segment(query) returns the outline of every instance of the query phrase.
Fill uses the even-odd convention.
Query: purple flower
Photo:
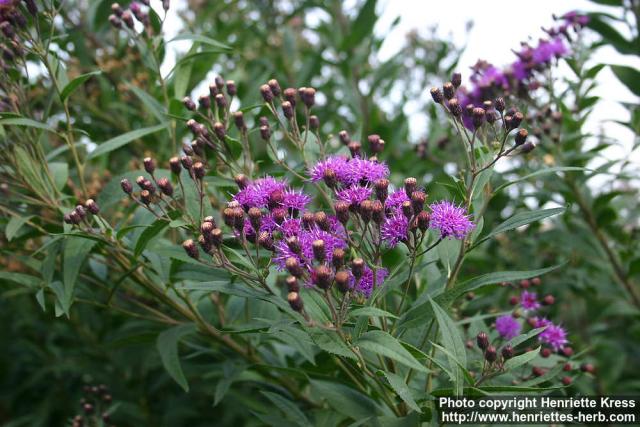
[[[440,201],[430,205],[431,213],[430,227],[440,230],[441,238],[451,237],[460,240],[464,239],[467,235],[475,226],[470,220],[464,209],[456,206],[452,203],[448,201]]]
[[[277,190],[284,191],[287,185],[286,182],[279,181],[272,177],[266,175],[266,177],[258,179],[251,183],[246,187],[234,195],[233,199],[246,208],[255,207],[261,208],[266,207],[271,193]]]
[[[510,315],[504,315],[497,318],[495,323],[496,329],[501,336],[506,339],[509,340],[519,335],[522,327],[520,323],[514,318]]]
[[[301,191],[297,191],[292,189],[286,189],[283,193],[283,197],[282,206],[289,209],[300,211],[304,210],[311,201],[311,197],[305,194]]]
[[[534,292],[522,291],[520,298],[520,304],[524,310],[533,311],[539,309],[541,305],[537,300],[537,294]]]
[[[340,200],[348,202],[352,205],[358,206],[362,201],[369,199],[372,193],[371,188],[354,185],[344,189],[337,192],[336,196],[338,200]]]
[[[319,162],[308,171],[312,181],[315,182],[323,180],[327,170],[331,170],[335,172],[336,178],[339,182],[345,185],[352,183],[352,173],[348,164],[348,159],[345,157],[340,155],[328,156],[325,160]]]
[[[288,237],[295,236],[299,234],[302,228],[300,219],[286,219],[279,227],[280,230],[285,238]]]
[[[365,267],[363,274],[359,281],[355,284],[355,279],[352,275],[351,280],[351,288],[355,290],[355,292],[362,294],[366,298],[370,297],[374,288],[374,277],[373,270],[366,266]],[[384,268],[378,268],[376,271],[376,280],[375,287],[380,286],[384,281],[388,275],[388,270]]]
[[[385,202],[385,210],[393,213],[399,211],[403,202],[410,200],[406,194],[405,189],[398,189],[391,193],[387,198]]]
[[[568,342],[566,338],[567,334],[565,330],[561,326],[553,324],[547,320],[546,328],[539,336],[539,340],[544,343],[548,344],[556,351],[561,348],[565,346]]]
[[[385,178],[389,176],[389,168],[385,163],[381,162],[364,159],[357,157],[351,159],[348,163],[350,183],[353,184],[371,183],[379,179]]]
[[[312,270],[312,263],[314,258],[313,247],[313,241],[320,240],[324,241],[325,254],[325,258],[329,264],[332,261],[333,251],[338,248],[344,248],[348,245],[343,239],[331,233],[323,231],[314,226],[311,230],[306,230],[300,229],[297,234],[298,239],[302,252],[301,256],[290,250],[284,238],[276,243],[276,252],[273,260],[280,270],[284,270],[287,257],[292,257],[296,258],[304,266],[310,271]]]
[[[391,216],[386,218],[380,230],[383,241],[391,247],[395,247],[400,242],[406,240],[408,235],[409,221],[402,213],[396,213]]]

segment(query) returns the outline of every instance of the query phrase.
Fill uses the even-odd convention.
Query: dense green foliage
[[[601,154],[619,142],[584,130],[599,99],[595,94],[597,76],[607,66],[634,95],[640,94],[640,75],[635,68],[598,63],[597,49],[610,45],[623,55],[638,56],[640,4],[636,1],[596,1],[610,6],[610,13],[593,13],[564,60],[573,74],[559,79],[555,66],[544,71],[547,84],[527,94],[505,93],[507,105],[523,112],[535,150],[503,159],[499,140],[511,144],[514,134],[500,125],[469,134],[460,121],[432,100],[428,89],[450,79],[463,49],[432,34],[411,34],[399,52],[384,62],[378,57],[385,36],[373,32],[382,10],[375,0],[361,1],[350,11],[339,1],[193,1],[179,14],[183,29],[173,40],[165,35],[161,3],[153,0],[147,27],[113,29],[111,1],[9,3],[27,21],[3,42],[0,124],[0,314],[1,322],[0,424],[8,426],[71,425],[84,400],[100,403],[89,425],[139,426],[220,425],[401,425],[436,424],[433,395],[471,393],[631,394],[640,387],[640,274],[638,166],[627,160],[640,142],[640,103],[624,104],[630,115],[606,126],[623,126],[634,135],[634,144],[613,160]],[[344,319],[309,288],[300,290],[307,312],[305,317],[289,308],[283,274],[268,266],[262,287],[243,282],[243,273],[254,268],[238,243],[224,241],[235,270],[195,261],[180,246],[185,239],[196,239],[202,216],[210,214],[222,225],[221,213],[237,188],[233,176],[240,170],[254,179],[270,173],[312,193],[315,209],[332,210],[329,198],[306,182],[307,166],[327,152],[348,153],[337,137],[344,128],[365,147],[368,134],[378,134],[386,143],[378,157],[390,166],[392,184],[401,189],[405,178],[415,176],[428,193],[428,203],[448,198],[469,209],[477,228],[463,241],[423,235],[434,247],[426,255],[400,245],[374,258],[392,274],[372,299],[355,299]],[[192,140],[188,119],[213,124],[213,110],[190,112],[182,98],[203,95],[218,74],[238,87],[230,107],[215,108],[215,116],[242,110],[248,131],[236,131],[229,116],[224,151],[208,153],[212,165],[194,188],[187,172],[172,180],[181,204],[160,219],[124,196],[120,181],[146,175],[142,159],[149,156],[157,161],[157,177],[171,177],[168,161]],[[538,355],[538,329],[526,326],[515,357],[489,370],[474,342],[480,331],[503,345],[494,330],[495,318],[509,311],[515,287],[531,285],[542,295],[554,295],[543,315],[566,328],[574,354]],[[259,86],[275,78],[283,88],[316,87],[317,132],[309,133],[309,112],[302,107],[290,123],[281,124],[281,102],[264,102]],[[89,226],[64,224],[63,215],[92,198],[101,208]],[[416,115],[428,123],[427,134],[413,142],[408,123]],[[191,46],[166,70],[161,67],[175,43]],[[261,135],[259,118],[268,117],[276,150]],[[531,374],[532,365],[545,370],[542,376]],[[110,422],[100,421],[103,410],[110,414]],[[500,157],[499,172],[490,162]],[[90,390],[102,383],[109,391]],[[366,241],[366,231],[353,237]],[[571,374],[560,372],[569,362]]]

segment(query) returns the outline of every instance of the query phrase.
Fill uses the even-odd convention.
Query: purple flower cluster
[[[430,205],[431,214],[430,219],[431,227],[439,230],[442,238],[453,238],[461,240],[465,238],[468,234],[475,226],[466,213],[464,208],[456,206],[452,203],[448,201],[440,201]]]
[[[537,299],[537,294],[534,292],[529,292],[525,290],[521,293],[520,300],[520,304],[524,310],[530,311],[534,311],[540,308],[540,304]]]
[[[358,157],[349,158],[339,155],[335,155],[329,157],[325,160],[319,162],[309,170],[309,174],[313,182],[330,179],[334,179],[343,186],[364,185],[372,183],[379,179],[387,178],[389,174],[388,166],[385,163],[374,160],[369,160]]]
[[[561,24],[545,31],[549,38],[540,40],[534,45],[523,43],[520,50],[514,52],[518,59],[501,69],[485,61],[478,61],[473,68],[473,73],[470,78],[471,88],[461,88],[458,95],[460,106],[465,107],[472,105],[476,107],[482,107],[484,101],[491,100],[504,93],[518,95],[524,94],[539,87],[540,83],[536,79],[537,75],[549,67],[554,60],[568,55],[570,51],[567,41],[571,39],[571,30],[577,30],[588,23],[588,18],[571,11],[560,18]],[[465,122],[471,122],[468,117]]]
[[[556,351],[563,348],[568,343],[566,330],[560,326],[553,323],[547,319],[543,318],[535,318],[534,320],[536,328],[547,327],[544,331],[539,334],[539,338],[540,342],[545,343],[552,347]]]

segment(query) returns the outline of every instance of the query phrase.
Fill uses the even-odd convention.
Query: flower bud
[[[486,360],[491,364],[496,361],[497,357],[497,351],[495,347],[491,345],[490,344],[485,351],[484,355]]]
[[[111,26],[117,29],[123,28],[122,27],[122,22],[119,17],[114,14],[110,14],[112,15],[109,15],[108,20]]]
[[[267,83],[272,92],[275,97],[280,96],[281,92],[281,88],[278,81],[275,79],[271,79]]]
[[[238,111],[233,113],[234,122],[237,129],[242,132],[246,131],[247,128],[244,120],[244,116],[242,112]]]
[[[324,265],[319,265],[314,270],[314,280],[317,286],[322,289],[326,290],[330,288],[332,284],[332,276],[331,271],[328,267]]]
[[[411,219],[413,215],[412,203],[409,201],[404,201],[401,205],[401,209],[403,214],[407,219]]]
[[[499,97],[495,99],[494,103],[495,109],[501,113],[504,112],[505,108],[505,102],[504,98],[500,97]]]
[[[253,207],[249,209],[248,214],[249,220],[253,229],[257,231],[261,228],[260,227],[262,219],[262,213],[260,209],[255,207]]]
[[[365,224],[369,223],[370,222],[372,218],[373,208],[373,202],[370,200],[363,200],[365,201],[361,202],[359,212],[362,219]]]
[[[544,375],[545,371],[543,368],[536,366],[535,365],[532,369],[532,372],[533,376],[538,377]]]
[[[167,178],[160,178],[157,182],[158,186],[163,194],[170,197],[172,196],[174,191],[173,188],[172,184],[170,182]]]
[[[26,7],[28,12],[33,16],[36,17],[36,16],[38,12],[38,8],[34,0],[25,0]]]
[[[83,220],[75,209],[71,211],[64,217],[68,217],[68,223],[71,224],[77,225]],[[64,218],[66,223],[67,218]]]
[[[208,238],[201,234],[198,238],[198,243],[202,249],[205,253],[210,253],[212,248],[211,242]]]
[[[146,157],[143,159],[143,163],[145,171],[151,175],[153,174],[156,168],[156,165],[154,160],[150,157]]]
[[[372,213],[371,215],[374,222],[379,225],[383,222],[384,222],[385,216],[384,207],[381,201],[380,200],[376,200],[372,202]]]
[[[565,356],[566,357],[570,357],[572,356],[574,352],[572,347],[568,346],[566,346],[561,349],[561,354]]]
[[[216,122],[213,126],[214,133],[219,140],[223,141],[225,138],[226,134],[226,130],[225,126],[221,123],[220,122]]]
[[[315,130],[319,129],[320,125],[320,123],[319,118],[315,115],[311,115],[309,118],[309,126],[311,130]]]
[[[543,358],[548,358],[551,354],[552,353],[550,349],[545,347],[546,348],[541,349],[540,352],[540,356]]]
[[[226,97],[222,93],[218,93],[215,97],[215,101],[218,108],[222,110],[226,109],[226,108],[228,104]]]
[[[192,169],[193,165],[193,161],[191,157],[184,155],[186,156],[182,156],[180,159],[182,165],[185,170],[189,171]]]
[[[285,118],[290,119],[294,117],[294,112],[293,107],[289,101],[283,101],[281,107]]]
[[[451,100],[455,95],[455,89],[454,85],[450,82],[447,82],[443,84],[443,92],[444,96],[447,100]]]
[[[298,292],[300,288],[299,283],[296,277],[292,276],[288,276],[286,279],[286,283],[288,291],[289,292]]]
[[[281,225],[282,225],[288,214],[287,210],[284,208],[276,208],[271,211],[271,213],[272,217],[276,223],[276,224]]]
[[[417,182],[416,178],[411,177],[404,179],[404,189],[407,196],[407,197],[411,198],[412,194],[416,191],[417,187]]]
[[[193,170],[194,174],[197,179],[201,179],[205,176],[206,172],[204,165],[202,162],[198,161],[193,166]]]
[[[274,96],[274,95],[269,85],[265,84],[260,87],[260,92],[265,102],[269,103],[273,100]]]
[[[528,131],[525,129],[521,129],[516,133],[515,138],[515,142],[516,146],[519,146],[524,144],[525,143],[528,136]]]
[[[178,175],[180,174],[181,170],[181,163],[179,158],[177,157],[171,157],[169,161],[170,169],[173,174]]]
[[[275,248],[272,236],[266,231],[262,231],[259,236],[258,239],[258,244],[263,248],[269,251],[273,251],[276,249]]]
[[[487,349],[489,345],[489,340],[488,336],[485,332],[480,332],[477,336],[476,338],[476,342],[479,348],[483,350]]]
[[[298,237],[294,236],[289,236],[291,237],[286,238],[285,243],[286,241],[287,246],[291,252],[298,255],[302,254],[302,251],[300,243]]]
[[[196,105],[194,101],[189,97],[184,97],[183,100],[183,104],[188,110],[193,111],[196,109]]]
[[[589,363],[584,363],[580,365],[580,370],[585,373],[595,374],[595,368],[593,364]]]
[[[350,204],[345,201],[337,201],[334,206],[335,213],[337,218],[341,224],[346,225],[349,219],[349,212]]]
[[[436,103],[440,104],[443,102],[444,98],[442,91],[438,88],[436,87],[432,87],[430,91],[432,98]]]
[[[330,232],[330,225],[328,217],[326,213],[322,211],[321,211],[314,213],[314,221],[317,226],[322,230],[326,232]]]
[[[210,233],[210,237],[211,242],[216,248],[220,248],[222,244],[223,240],[223,233],[221,229],[219,228],[214,228]]]
[[[534,286],[539,286],[541,283],[541,279],[538,277],[533,277],[535,278],[531,279],[531,284]]]
[[[341,143],[346,146],[351,142],[350,137],[347,131],[345,130],[341,130],[338,134],[339,138]]]
[[[219,91],[215,83],[213,83],[209,85],[209,89],[210,97],[213,98],[219,93]]]
[[[234,80],[227,80],[226,83],[227,94],[231,97],[234,97],[237,93],[237,88]]]
[[[291,308],[295,311],[300,313],[303,309],[304,305],[302,300],[298,292],[289,292],[287,296],[287,299]]]
[[[151,204],[151,192],[147,190],[142,190],[140,193],[140,200],[141,200],[143,204],[147,205],[147,206]]]
[[[522,145],[521,152],[525,154],[529,153],[535,149],[535,145],[531,142],[527,142]]]
[[[572,384],[572,378],[568,376],[564,376],[561,381],[563,385],[568,386]]]
[[[122,190],[127,194],[131,194],[133,190],[133,187],[131,183],[128,179],[124,178],[126,179],[122,179],[120,183],[121,185]]]
[[[511,126],[510,130],[511,129],[514,129],[520,126],[520,125],[524,118],[524,115],[520,112],[515,112],[512,117]]]
[[[288,257],[285,261],[285,266],[288,272],[293,276],[297,278],[301,278],[303,274],[303,270],[297,258],[293,257]]]
[[[352,261],[351,266],[351,270],[353,275],[356,279],[360,279],[364,273],[364,269],[365,265],[364,260],[361,258],[357,258]]]
[[[95,215],[99,213],[100,210],[98,205],[93,199],[89,199],[85,202],[85,206],[87,210],[91,213]]]
[[[350,151],[352,157],[360,157],[361,155],[361,145],[359,142],[355,141],[351,141],[348,145],[348,147]]]
[[[300,94],[301,98],[303,102],[307,108],[311,108],[315,103],[315,98],[316,90],[313,88],[303,88],[303,89]]]
[[[386,200],[388,196],[388,190],[389,182],[388,180],[383,178],[384,179],[379,179],[374,182],[374,185],[376,197],[380,202],[384,203]]]
[[[170,0],[162,0],[162,5],[163,9],[165,12],[169,10],[170,6]]]
[[[462,107],[461,107],[457,98],[453,98],[448,101],[448,106],[449,110],[454,117],[460,117],[462,113]]]
[[[485,110],[482,108],[477,107],[472,109],[472,121],[475,128],[477,129],[481,127],[484,121],[485,117]]]
[[[338,290],[342,293],[346,293],[350,288],[350,276],[348,272],[344,270],[339,270],[335,275],[334,279],[336,283]]]
[[[321,263],[325,261],[326,254],[325,251],[325,244],[324,240],[319,239],[312,242],[312,246],[314,257],[317,261]]]
[[[199,252],[197,247],[192,239],[187,239],[189,240],[184,241],[182,245],[184,249],[188,256],[194,259],[198,259],[199,257]]]
[[[266,141],[268,141],[269,140],[271,136],[271,132],[269,127],[268,125],[264,125],[260,127],[260,134],[262,139]]]
[[[506,360],[511,359],[514,355],[514,351],[512,346],[510,345],[505,345],[507,346],[503,347],[501,353],[504,360]]]
[[[414,191],[411,195],[411,203],[414,214],[418,214],[423,210],[427,195],[422,191]]]
[[[418,227],[423,233],[427,231],[429,227],[430,223],[430,214],[426,211],[423,210],[418,214],[416,218],[416,222]]]
[[[461,73],[457,72],[456,72],[452,74],[451,82],[456,89],[461,86],[462,80],[462,78]]]
[[[565,363],[563,366],[563,371],[568,372],[572,371],[573,369],[573,367],[571,363]]]
[[[122,20],[126,25],[129,29],[134,29],[134,22],[133,17],[130,11],[128,10],[124,10],[121,17]]]
[[[543,298],[542,303],[544,305],[549,306],[554,304],[555,300],[554,296],[549,294],[550,295],[547,295]]]
[[[324,170],[323,175],[323,180],[328,187],[331,188],[335,188],[338,182],[337,181],[337,176],[334,170],[330,168],[328,168]]]
[[[337,248],[333,250],[332,257],[332,263],[335,269],[337,269],[341,268],[344,264],[345,252],[342,248]]]

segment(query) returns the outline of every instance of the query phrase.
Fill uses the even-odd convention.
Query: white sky
[[[392,22],[400,15],[400,22],[387,36],[381,52],[381,59],[391,56],[403,44],[406,33],[412,30],[426,31],[437,25],[439,35],[450,36],[459,46],[467,41],[467,46],[459,65],[464,83],[466,71],[480,58],[499,66],[512,62],[515,58],[511,49],[517,49],[521,41],[534,40],[545,35],[540,28],[552,26],[552,14],[561,14],[571,10],[609,10],[585,0],[538,0],[534,3],[526,4],[501,0],[465,1],[439,0],[380,0],[378,7],[382,15],[375,30],[382,34],[387,33]],[[624,148],[613,147],[602,154],[608,157],[626,157],[633,141],[633,134],[610,120],[625,120],[629,113],[620,105],[620,101],[637,101],[633,94],[617,80],[609,69],[605,68],[598,76],[598,89],[593,93],[607,98],[597,105],[586,130],[595,133],[601,129],[605,129],[606,135],[621,142]],[[626,57],[617,53],[612,47],[601,48],[593,61],[597,62],[629,65],[640,68],[640,58]],[[185,0],[174,1],[165,26],[169,36],[178,32],[180,26],[176,11],[185,7]],[[411,120],[412,134],[417,138],[421,133],[424,120]],[[183,53],[189,46],[189,42],[172,43],[172,48]],[[175,56],[169,55],[163,69],[170,69]],[[572,75],[570,70],[561,68],[558,75]],[[468,35],[466,28],[470,19],[475,23]],[[355,0],[346,0],[345,4],[348,8],[354,4]],[[640,162],[640,153],[634,153],[633,159]],[[425,86],[432,86],[426,81]]]

